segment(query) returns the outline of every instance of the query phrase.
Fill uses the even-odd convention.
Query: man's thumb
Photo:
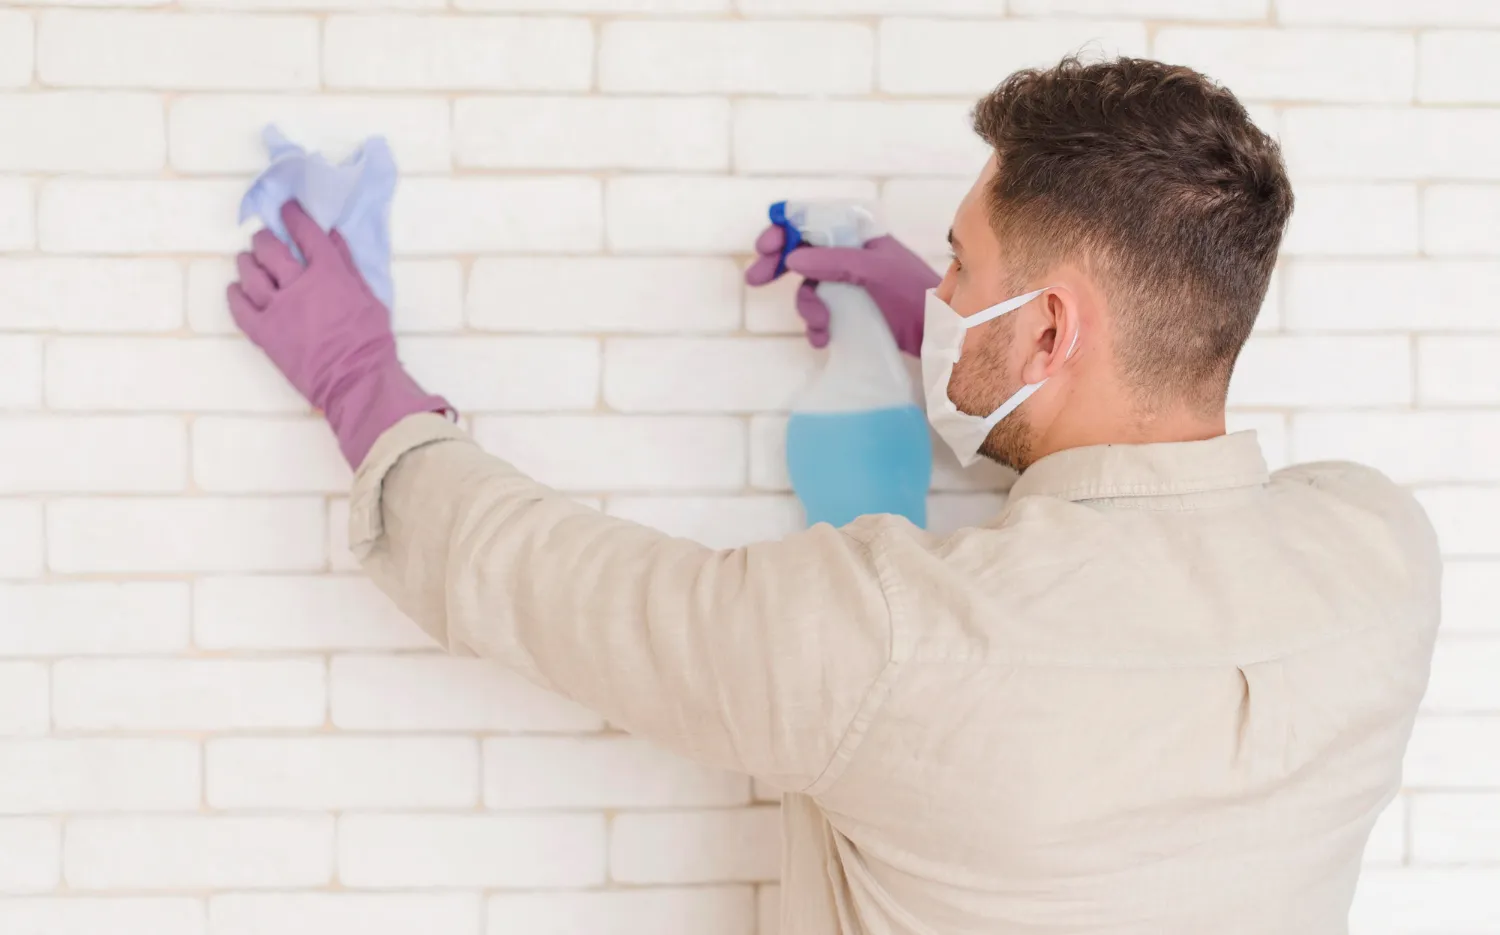
[[[862,248],[834,247],[803,247],[792,251],[786,258],[786,268],[811,280],[841,282],[858,284],[863,283],[868,256]]]

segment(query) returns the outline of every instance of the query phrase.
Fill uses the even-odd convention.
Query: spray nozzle
[[[870,240],[885,234],[884,226],[875,207],[865,201],[833,200],[783,201],[771,205],[769,215],[771,222],[784,230],[785,238],[777,270],[777,276],[785,271],[787,254],[803,244],[822,247],[861,247]]]

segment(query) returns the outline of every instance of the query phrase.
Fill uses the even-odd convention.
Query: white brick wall
[[[738,277],[773,199],[848,195],[881,200],[894,231],[937,263],[952,212],[985,154],[964,123],[973,99],[1011,71],[1083,46],[1183,60],[1227,82],[1285,145],[1299,200],[1275,292],[1232,386],[1232,426],[1258,429],[1272,463],[1331,457],[1364,458],[1417,490],[1439,529],[1448,563],[1442,636],[1399,799],[1377,824],[1352,924],[1355,935],[1490,935],[1500,929],[1500,96],[1500,5],[1490,0],[186,0],[0,0],[0,715],[0,931],[8,935],[287,935],[776,933],[777,816],[761,787],[669,756],[479,660],[448,657],[357,574],[345,542],[347,468],[307,407],[235,333],[221,298],[247,234],[233,223],[244,181],[263,163],[262,124],[339,155],[373,132],[388,136],[404,174],[394,213],[396,324],[410,367],[466,411],[482,443],[588,504],[720,547],[779,536],[801,524],[782,464],[785,404],[818,361],[797,337],[790,285],[747,292]],[[1003,471],[962,471],[940,452],[930,517],[940,530],[983,517],[1001,502]]]

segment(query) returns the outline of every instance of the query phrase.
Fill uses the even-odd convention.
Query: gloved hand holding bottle
[[[324,413],[349,464],[356,469],[381,433],[410,414],[452,410],[445,399],[424,392],[403,368],[397,356],[389,313],[362,278],[340,233],[326,233],[295,201],[282,207],[281,218],[306,262],[301,261],[267,229],[253,237],[252,251],[238,255],[239,281],[228,287],[228,302],[235,322],[310,403]]]
[[[788,270],[806,277],[797,294],[797,309],[807,326],[808,338],[814,347],[823,347],[828,343],[830,314],[827,305],[817,296],[816,285],[822,281],[850,283],[864,288],[879,307],[901,351],[912,356],[920,356],[927,291],[936,287],[942,279],[918,256],[890,235],[873,238],[861,248],[800,246],[781,259],[786,235],[782,228],[772,224],[756,241],[755,248],[760,257],[746,270],[745,281],[753,287],[768,284]]]

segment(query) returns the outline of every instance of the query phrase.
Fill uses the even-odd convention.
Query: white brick
[[[210,417],[194,420],[192,431],[193,477],[198,487],[209,492],[344,492],[352,483],[352,474],[339,452],[334,435],[321,418],[259,419]]]
[[[780,925],[781,894],[779,885],[770,884],[758,887],[757,904],[758,925],[757,930],[758,935],[779,935]]]
[[[1006,496],[1000,493],[946,493],[929,495],[927,531],[939,536],[948,535],[960,530],[992,521],[1005,506]]]
[[[1407,786],[1418,790],[1431,789],[1500,786],[1500,717],[1447,717],[1424,715],[1418,718],[1404,761],[1404,779]]]
[[[1228,432],[1255,431],[1263,454],[1270,469],[1277,470],[1291,464],[1289,430],[1286,417],[1279,413],[1229,412],[1227,416],[1227,428]]]
[[[46,665],[38,662],[0,662],[0,736],[32,735],[45,734],[49,727],[49,679]]]
[[[206,801],[211,807],[227,809],[311,809],[468,808],[479,802],[479,759],[477,742],[467,738],[409,738],[304,737],[278,739],[242,738],[210,740],[206,749]]]
[[[462,326],[464,291],[462,266],[455,260],[433,259],[429,260],[399,260],[392,263],[391,269],[395,295],[395,307],[392,311],[393,328],[397,334],[447,332],[458,330]],[[235,262],[227,260],[199,260],[188,265],[187,304],[189,326],[196,332],[214,334],[237,334],[238,330],[230,315],[226,298],[226,288],[238,278]]]
[[[592,252],[602,245],[603,228],[600,182],[589,177],[532,177],[443,179],[419,178],[405,180],[399,188],[392,218],[392,241],[396,253],[420,255],[495,252]]]
[[[198,580],[193,587],[193,632],[195,644],[210,649],[301,650],[343,648],[433,648],[433,641],[393,605],[389,599],[364,577],[281,577],[253,576],[249,577],[211,577]]]
[[[11,899],[0,901],[0,929],[10,935],[99,935],[102,931],[114,935],[205,935],[203,906],[198,900],[187,898],[128,898],[56,897],[49,898]]]
[[[1430,683],[1422,705],[1424,711],[1443,714],[1484,713],[1500,713],[1500,680],[1495,677],[1500,659],[1500,640],[1491,638],[1446,636],[1439,640],[1434,653]]]
[[[401,89],[498,90],[585,90],[591,82],[593,41],[590,23],[581,19],[387,16],[333,16],[324,25],[324,79],[330,87]]]
[[[56,821],[31,818],[0,819],[0,894],[10,894],[44,892],[54,889],[59,881],[62,848],[60,827]]]
[[[731,0],[454,0],[454,5],[461,10],[475,10],[517,12],[531,11],[542,12],[664,13],[691,13],[728,11]]]
[[[0,461],[0,493],[161,492],[182,490],[186,483],[186,430],[180,418],[162,416],[70,417],[21,416],[10,418],[0,417],[0,449],[11,453]]]
[[[362,730],[428,730],[575,732],[598,730],[602,723],[596,715],[486,660],[435,655],[412,656],[351,656],[334,658],[331,675],[332,721],[339,728]]]
[[[739,805],[749,802],[749,779],[744,776],[697,765],[632,737],[612,736],[592,738],[495,738],[484,741],[484,800],[486,807],[503,810],[673,807]]]
[[[242,180],[130,180],[62,178],[45,183],[40,190],[38,214],[39,245],[43,252],[142,254],[171,253],[231,253],[246,248],[249,238],[236,227],[237,209],[245,184]]]
[[[1500,167],[1484,155],[1500,144],[1500,110],[1466,109],[1362,108],[1309,107],[1288,109],[1283,115],[1280,136],[1289,170],[1298,183],[1315,180],[1500,179]]]
[[[359,933],[363,935],[417,935],[421,933],[440,933],[444,935],[480,935],[481,900],[474,894],[424,894],[402,893],[362,894],[341,892],[329,893],[223,894],[209,900],[210,935],[332,935],[336,933]]]
[[[32,18],[23,11],[0,10],[0,87],[23,87],[31,83],[34,67],[34,24]]]
[[[1284,295],[1287,328],[1295,330],[1324,331],[1452,331],[1500,330],[1500,316],[1494,315],[1492,297],[1500,293],[1500,264],[1482,262],[1414,260],[1325,260],[1297,259],[1286,265]],[[1454,344],[1478,339],[1454,339]]]
[[[686,338],[615,339],[606,343],[603,388],[605,403],[616,409],[629,412],[677,412],[785,410],[815,374],[819,362],[817,353],[802,339]]]
[[[475,438],[486,448],[542,482],[566,490],[584,491],[597,490],[630,491],[683,489],[737,490],[745,483],[747,454],[744,425],[740,420],[724,417],[537,416],[475,419]],[[609,452],[609,458],[596,457],[597,452]]]
[[[734,130],[736,171],[743,173],[781,173],[907,175],[957,175],[973,178],[989,156],[989,148],[972,130],[968,102],[916,103],[747,100],[737,106]]]
[[[1352,935],[1484,935],[1500,926],[1500,889],[1495,886],[1496,870],[1492,867],[1446,869],[1412,868],[1370,870],[1361,875],[1349,922]]]
[[[63,572],[224,572],[317,570],[324,564],[323,503],[314,498],[257,499],[225,499],[203,498],[171,499],[138,498],[113,500],[64,500],[49,504],[47,535],[50,567]]]
[[[1435,184],[1427,187],[1423,196],[1421,223],[1422,245],[1428,253],[1440,256],[1500,256],[1500,186],[1450,185]]]
[[[0,813],[70,813],[125,810],[136,811],[196,811],[201,801],[201,760],[197,742],[173,739],[97,739],[43,739],[0,742]]]
[[[53,671],[54,719],[60,729],[214,730],[320,726],[325,720],[325,669],[321,659],[232,660],[221,659],[102,660],[69,659],[56,664]]]
[[[455,260],[399,260],[391,265],[395,294],[395,306],[392,312],[393,328],[399,334],[455,331],[462,327],[464,308],[464,274],[462,266]]]
[[[1465,863],[1493,863],[1500,860],[1500,794],[1440,794],[1415,796],[1412,805],[1412,841],[1414,862],[1424,864]]]
[[[1297,461],[1351,460],[1374,466],[1399,483],[1500,482],[1500,413],[1428,412],[1305,413],[1292,416],[1292,443]]]
[[[50,407],[60,409],[192,412],[305,412],[307,405],[258,348],[240,338],[208,338],[196,340],[174,340],[162,338],[102,338],[82,337],[51,340],[47,355],[47,400]]]
[[[1054,65],[1065,54],[1082,52],[1092,59],[1120,55],[1144,55],[1147,47],[1146,29],[1142,23],[1072,20],[1000,22],[906,19],[889,19],[880,23],[879,50],[879,87],[893,93],[926,95],[947,94],[968,95],[988,92],[1013,71],[1027,67]]]
[[[128,331],[164,331],[179,327],[183,319],[184,292],[182,270],[177,263],[166,260],[55,259],[49,258],[21,259],[0,259],[0,294],[6,297],[5,329],[117,332]]]
[[[926,14],[1001,15],[1005,12],[1002,0],[737,0],[737,7],[743,14],[788,17],[800,16],[817,17],[836,15],[865,16],[903,14]]]
[[[0,335],[0,409],[28,409],[37,407],[42,401],[43,342],[35,337]]]
[[[0,578],[28,578],[40,575],[43,569],[43,510],[42,503],[0,499]]]
[[[609,514],[647,525],[674,536],[691,539],[717,549],[738,547],[759,542],[777,541],[803,528],[805,524],[802,508],[796,498],[784,496],[737,497],[649,497],[611,498],[606,509]]]
[[[613,881],[632,884],[734,882],[768,881],[777,879],[781,847],[779,809],[761,807],[744,809],[667,813],[628,813],[617,816],[612,823],[610,841],[610,870]]]
[[[411,338],[402,343],[401,358],[418,383],[446,396],[461,412],[591,410],[598,401],[601,363],[599,342],[582,338],[492,338],[467,336],[462,338]]]
[[[370,136],[385,136],[402,173],[447,172],[451,165],[448,103],[440,98],[411,97],[190,95],[173,101],[170,114],[170,159],[174,169],[191,173],[249,173],[261,171],[268,159],[260,134],[265,125],[275,123],[290,139],[333,160],[343,160]]]
[[[959,204],[972,186],[972,180],[935,180],[897,179],[883,185],[881,202],[885,219],[892,233],[912,250],[926,257],[945,257],[948,251],[947,234],[953,223]]]
[[[539,257],[479,259],[472,268],[467,301],[469,325],[477,328],[506,331],[718,332],[735,330],[740,320],[741,281],[738,266],[728,259],[709,258]]]
[[[1445,633],[1483,632],[1500,634],[1500,563],[1477,561],[1447,562],[1443,575],[1442,607],[1443,617],[1442,628]]]
[[[637,176],[611,179],[605,192],[609,245],[617,251],[703,254],[746,253],[767,224],[767,210],[772,203],[788,199],[841,198],[872,200],[876,194],[872,183],[857,180],[708,177]]]
[[[1326,407],[1404,405],[1412,400],[1411,350],[1407,340],[1399,337],[1304,337],[1253,336],[1238,361],[1229,391],[1230,406],[1304,406],[1314,404]]]
[[[0,655],[31,656],[154,653],[172,652],[187,647],[189,640],[189,604],[187,584],[171,582],[141,582],[121,583],[89,582],[68,583],[57,583],[0,585],[0,619],[7,622],[0,630]]]
[[[1330,184],[1300,185],[1296,191],[1297,203],[1283,242],[1283,253],[1290,255],[1386,255],[1415,253],[1418,248],[1418,194],[1415,186],[1399,184]]]
[[[1417,95],[1422,102],[1464,103],[1477,102],[1500,102],[1500,59],[1500,33],[1472,30],[1422,32],[1417,40],[1420,65]]]
[[[1307,101],[1404,102],[1411,100],[1415,84],[1416,46],[1410,33],[1395,32],[1257,28],[1223,29],[1165,27],[1156,34],[1152,56],[1171,63],[1189,65],[1220,81],[1242,99]]]
[[[753,935],[755,917],[754,890],[749,887],[698,887],[681,889],[655,888],[583,893],[545,893],[494,895],[488,901],[489,935],[510,935],[519,931],[534,935],[572,935],[585,932],[591,935],[639,935],[672,932],[723,935]]]
[[[1417,491],[1417,497],[1436,527],[1444,556],[1500,556],[1500,488],[1472,487],[1436,487]]]
[[[492,887],[525,889],[599,886],[605,879],[605,824],[601,815],[563,814],[555,815],[347,815],[340,821],[338,860],[341,883],[356,888]]]
[[[1345,24],[1363,26],[1388,25],[1487,25],[1500,24],[1500,8],[1488,0],[1426,0],[1420,4],[1407,0],[1362,0],[1356,4],[1344,0],[1277,0],[1277,19],[1283,23]]]
[[[455,156],[460,166],[554,170],[575,169],[644,169],[723,170],[729,165],[730,109],[728,101],[712,98],[683,98],[483,97],[458,99],[454,104]]]
[[[137,173],[158,171],[165,163],[165,119],[162,99],[154,95],[83,92],[44,92],[0,96],[0,122],[7,130],[0,142],[0,170],[22,172],[68,173]]]
[[[1116,15],[1182,20],[1264,20],[1269,12],[1269,0],[1011,0],[1010,7],[1011,13],[1024,16],[1031,15],[1056,16],[1066,14],[1077,14],[1101,16]]]
[[[37,68],[41,82],[55,86],[131,87],[172,90],[295,89],[318,86],[318,23],[310,17],[199,14],[187,16],[172,13],[53,11],[41,15],[38,31]]]
[[[1500,338],[1466,336],[1420,338],[1417,347],[1417,385],[1419,401],[1424,404],[1500,404],[1500,369],[1495,365],[1500,359]]]
[[[823,23],[704,21],[619,21],[609,22],[603,29],[599,54],[600,86],[607,92],[810,94],[856,94],[870,90],[875,46],[871,29],[860,23]]]
[[[332,877],[333,820],[326,816],[208,817],[103,817],[79,819],[69,823],[64,840],[64,875],[70,887],[87,889],[175,890],[201,888],[251,889],[325,885]]]
[[[31,183],[24,179],[10,178],[0,178],[0,251],[30,249],[36,242],[36,219],[35,198]]]
[[[787,417],[780,415],[762,415],[753,417],[750,424],[750,485],[759,490],[786,491],[791,489],[786,459],[786,441]]]
[[[1363,856],[1363,864],[1368,865],[1399,865],[1406,860],[1407,825],[1408,821],[1407,800],[1405,796],[1399,796],[1391,802],[1377,819],[1369,837]]]

